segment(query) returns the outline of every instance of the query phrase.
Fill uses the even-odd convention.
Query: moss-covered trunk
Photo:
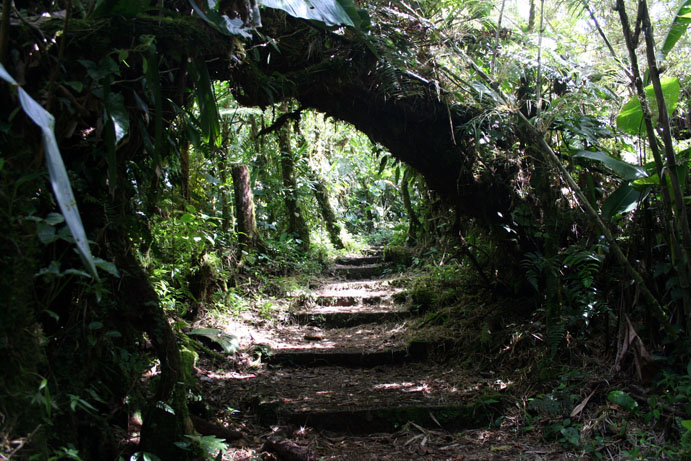
[[[279,130],[278,137],[281,160],[281,172],[284,190],[283,191],[284,200],[286,208],[288,224],[288,232],[296,236],[300,241],[300,247],[305,251],[309,251],[310,241],[309,229],[303,215],[302,210],[298,202],[298,188],[295,173],[295,154],[292,149],[290,138],[290,132],[287,125]]]
[[[316,199],[327,231],[331,242],[335,248],[340,249],[344,248],[344,246],[340,236],[341,228],[337,220],[332,206],[331,205],[328,190],[326,185],[316,172],[311,172],[311,178],[314,195]]]
[[[231,167],[236,207],[237,229],[240,244],[250,251],[255,249],[259,240],[259,235],[257,229],[255,215],[255,208],[252,190],[250,186],[250,181],[249,168],[245,165],[236,164]]]

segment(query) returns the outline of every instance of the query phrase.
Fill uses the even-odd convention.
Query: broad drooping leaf
[[[356,13],[352,0],[258,0],[260,5],[266,7],[283,10],[293,17],[320,21],[329,26],[338,26],[342,25],[355,27],[354,18],[350,16]],[[350,15],[346,10],[350,11]]]
[[[663,57],[666,57],[686,31],[690,23],[691,25],[691,0],[683,0],[671,26],[665,39],[661,50]]]
[[[602,210],[602,215],[606,218],[611,218],[620,214],[629,212],[633,210],[646,198],[650,191],[650,188],[639,190],[627,183],[620,187],[608,196],[603,203]]]
[[[109,92],[104,102],[106,115],[112,122],[114,131],[116,145],[126,136],[129,130],[129,116],[124,101],[124,97],[122,94]]]
[[[98,279],[96,267],[90,251],[89,245],[64,164],[59,150],[54,132],[55,118],[41,106],[11,77],[2,64],[0,64],[0,78],[17,88],[21,106],[25,113],[31,118],[33,122],[41,128],[47,165],[52,186],[55,196],[64,218],[76,244],[78,250],[86,266],[93,277]]]
[[[619,177],[626,180],[631,181],[648,176],[647,175],[646,171],[641,167],[615,158],[603,152],[597,151],[588,151],[582,150],[573,155],[574,158],[587,158],[601,163]]]
[[[638,135],[645,132],[645,127],[643,123],[643,115],[640,102],[638,97],[634,97],[626,103],[617,117],[617,125],[620,130],[631,135]],[[675,110],[680,93],[680,85],[677,78],[662,78],[661,81],[662,90],[668,115],[671,115]],[[657,101],[654,93],[653,84],[646,86],[645,90],[653,120],[654,125],[657,119]]]
[[[198,328],[188,332],[188,335],[199,336],[207,338],[221,347],[226,354],[233,354],[239,347],[239,339],[235,336],[228,334],[217,328]]]

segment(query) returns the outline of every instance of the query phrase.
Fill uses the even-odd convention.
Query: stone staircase
[[[432,361],[428,357],[432,345],[419,341],[409,342],[406,335],[407,324],[412,314],[396,301],[396,294],[400,292],[394,277],[384,275],[385,266],[379,256],[341,258],[333,267],[335,277],[317,291],[314,300],[292,313],[292,323],[275,331],[274,340],[264,345],[269,351],[265,360],[269,366],[241,384],[243,395],[251,394],[251,406],[261,424],[310,426],[316,429],[356,434],[397,431],[409,422],[434,429],[455,430],[488,426],[497,416],[501,399],[486,382]]]

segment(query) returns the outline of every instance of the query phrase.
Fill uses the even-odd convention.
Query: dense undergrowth
[[[459,248],[442,251],[428,248],[419,252],[420,257],[413,260],[419,272],[408,280],[406,293],[399,295],[412,309],[423,315],[412,326],[412,338],[436,343],[435,358],[440,361],[469,368],[484,376],[491,376],[505,385],[503,396],[510,403],[506,412],[495,422],[496,426],[514,433],[536,435],[547,442],[557,441],[567,453],[599,459],[685,459],[691,455],[688,414],[691,409],[691,368],[680,369],[677,362],[661,356],[654,356],[652,365],[640,360],[658,352],[647,352],[633,325],[641,325],[640,320],[625,318],[623,325],[605,304],[605,300],[595,292],[602,275],[598,257],[583,250],[566,249],[562,263],[563,273],[560,289],[571,295],[558,311],[548,312],[537,295],[507,296],[497,287],[485,286],[466,259],[452,256]],[[614,349],[619,351],[613,365],[611,359]],[[528,257],[526,266],[535,263]],[[529,274],[531,285],[535,279]]]

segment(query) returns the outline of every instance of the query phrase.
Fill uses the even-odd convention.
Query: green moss
[[[383,256],[383,261],[393,263],[397,265],[410,265],[412,262],[412,254],[411,250],[405,247],[401,246],[389,246],[384,249]]]
[[[436,298],[436,292],[432,286],[424,285],[417,285],[409,292],[413,309],[418,312],[425,312],[431,308],[435,304]]]
[[[196,381],[194,377],[194,368],[199,357],[196,351],[190,349],[186,347],[182,347],[180,354],[180,366],[182,378],[185,383],[189,386],[193,386]]]

